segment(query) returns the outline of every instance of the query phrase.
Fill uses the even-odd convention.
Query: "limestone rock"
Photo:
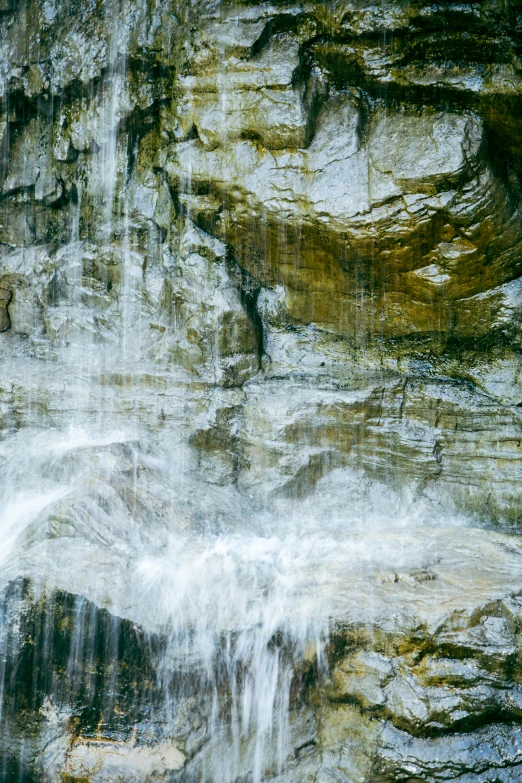
[[[2,0],[0,4],[0,353],[0,694],[0,778],[70,783],[155,782],[278,783],[513,782],[522,776],[521,570],[522,240],[522,25],[518,3],[487,0],[479,4],[402,2],[138,0]]]
[[[8,287],[4,286],[0,288],[0,311],[1,315],[0,320],[0,331],[6,331],[10,327],[11,323],[10,317],[7,309],[10,302],[12,298],[12,292]]]
[[[71,781],[89,778],[92,782],[99,780],[105,782],[120,780],[123,773],[128,781],[148,781],[165,779],[181,768],[184,763],[184,757],[180,750],[172,743],[159,744],[151,748],[135,746],[130,743],[105,742],[95,740],[79,742],[68,753],[64,771]]]
[[[266,285],[284,284],[290,317],[357,339],[365,335],[392,337],[433,331],[434,320],[443,335],[476,336],[496,323],[495,311],[484,320],[481,304],[473,298],[517,276],[520,250],[517,235],[519,214],[506,187],[484,163],[481,124],[473,117],[432,113],[404,114],[377,113],[371,117],[364,144],[359,141],[360,110],[350,97],[339,97],[327,103],[318,118],[316,136],[307,151],[268,153],[249,142],[230,142],[226,152],[205,150],[198,140],[176,144],[166,165],[172,182],[182,189],[186,167],[190,165],[190,182],[215,189],[228,205],[215,228],[233,244],[238,260]],[[282,250],[277,238],[284,229],[287,251]],[[299,263],[284,262],[288,251],[295,254]],[[494,255],[497,260],[484,269],[484,258]]]

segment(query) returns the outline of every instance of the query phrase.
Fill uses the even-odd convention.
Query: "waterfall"
[[[519,32],[514,5],[380,6],[327,2],[261,4],[198,0],[0,1],[1,134],[0,320],[0,783],[354,783],[515,781],[522,778],[520,485],[522,248]]]
[[[3,479],[2,556],[7,577],[30,579],[44,605],[42,638],[33,654],[32,671],[49,704],[64,703],[66,714],[77,707],[117,719],[122,664],[128,666],[129,647],[118,631],[119,618],[139,624],[150,638],[146,644],[155,678],[133,709],[146,712],[152,725],[161,718],[162,732],[176,739],[185,713],[197,702],[203,750],[196,763],[202,780],[227,781],[250,775],[255,782],[283,771],[297,730],[292,724],[295,703],[310,671],[326,677],[330,617],[341,612],[343,580],[384,568],[430,563],[435,555],[431,541],[423,552],[403,551],[402,541],[379,544],[379,533],[391,525],[398,531],[424,525],[441,525],[413,502],[340,470],[303,502],[284,502],[262,512],[230,490],[211,490],[176,464],[176,439],[166,442],[159,456],[141,433],[100,432],[93,423],[90,428],[13,434],[2,446]],[[56,590],[78,593],[67,614],[68,631],[62,652],[55,637]],[[19,594],[6,597],[4,636],[14,645],[13,615],[21,613]],[[361,609],[368,618],[375,609],[367,592]],[[111,611],[110,619],[97,619],[105,606]]]

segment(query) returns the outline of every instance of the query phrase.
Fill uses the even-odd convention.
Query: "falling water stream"
[[[115,10],[109,30],[108,65],[103,74],[102,98],[94,124],[97,150],[86,155],[84,182],[71,209],[70,233],[62,249],[61,282],[66,292],[54,312],[66,325],[73,320],[83,328],[68,333],[47,363],[26,358],[18,335],[6,335],[5,371],[12,376],[15,414],[17,382],[28,378],[36,391],[22,426],[14,419],[0,440],[0,566],[5,594],[0,630],[1,664],[16,652],[18,623],[28,603],[46,606],[34,666],[32,699],[39,688],[47,699],[39,714],[50,715],[59,703],[66,721],[77,707],[106,717],[89,728],[90,736],[118,740],[107,728],[109,714],[116,722],[122,674],[120,634],[134,628],[151,664],[146,676],[138,672],[134,689],[141,694],[131,705],[161,741],[177,739],[188,721],[194,747],[203,750],[193,779],[210,783],[260,782],[283,772],[294,747],[293,709],[311,671],[315,678],[328,677],[330,635],[341,617],[363,618],[366,624],[389,610],[371,590],[382,574],[426,568],[437,561],[439,537],[427,533],[468,524],[416,491],[394,489],[354,468],[338,465],[296,493],[264,494],[262,482],[256,497],[232,483],[222,486],[208,480],[191,451],[187,421],[199,404],[190,368],[159,368],[143,349],[143,334],[150,331],[140,292],[144,270],[135,246],[130,184],[137,165],[132,136],[121,116],[130,101],[126,73],[131,23],[123,27]],[[72,618],[60,677],[51,675],[57,594],[68,598]],[[112,276],[94,296],[84,283],[96,253],[87,243],[104,243]],[[79,227],[83,199],[90,198],[95,191],[91,232]],[[179,238],[193,231],[190,205],[180,217]],[[0,670],[0,695],[8,695],[10,684],[4,665]],[[107,319],[97,301],[118,295]],[[182,181],[184,194],[193,194],[188,163]],[[227,93],[219,97],[219,111],[227,112]],[[15,782],[5,765],[0,780]],[[169,394],[169,416],[163,414],[163,397]],[[101,343],[96,332],[105,329],[109,339]],[[24,743],[17,748],[23,771]],[[365,307],[362,287],[358,305]],[[101,675],[97,655],[105,662]]]
[[[156,674],[166,729],[174,735],[188,700],[196,694],[206,710],[208,741],[203,762],[202,779],[219,783],[236,780],[249,771],[255,783],[281,770],[288,757],[292,697],[305,670],[311,666],[320,674],[328,669],[325,654],[331,620],[344,611],[346,578],[382,570],[427,566],[437,555],[429,541],[423,551],[389,535],[424,525],[441,526],[427,508],[351,471],[333,471],[306,500],[281,503],[259,510],[235,491],[211,489],[176,463],[176,439],[157,450],[143,432],[126,433],[73,424],[66,430],[15,433],[1,443],[2,478],[1,555],[4,575],[30,577],[37,590],[74,589],[96,606],[107,606],[114,618],[128,618],[164,641],[156,650]],[[71,700],[78,697],[87,672],[93,627],[89,606],[82,597],[76,602],[67,668]],[[104,682],[101,698],[109,704],[119,687],[115,670]],[[378,608],[367,594],[353,597],[367,620]],[[106,630],[109,661],[118,650],[111,651],[110,633]],[[81,697],[88,701],[89,685]]]

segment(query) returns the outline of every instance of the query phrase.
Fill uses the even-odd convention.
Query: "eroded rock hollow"
[[[430,3],[420,0],[273,2],[172,0],[0,0],[0,780],[6,783],[432,783],[514,783],[522,779],[522,330],[522,6],[513,0]]]

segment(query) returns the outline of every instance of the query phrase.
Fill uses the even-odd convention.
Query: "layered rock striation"
[[[115,781],[349,781],[516,781],[522,775],[520,669],[520,551],[517,527],[521,517],[522,110],[522,11],[516,3],[328,2],[212,2],[180,0],[0,0],[0,351],[3,624],[0,636],[4,704],[0,770],[5,779],[103,783]],[[249,706],[248,698],[261,705],[271,671],[274,694],[266,714]]]

